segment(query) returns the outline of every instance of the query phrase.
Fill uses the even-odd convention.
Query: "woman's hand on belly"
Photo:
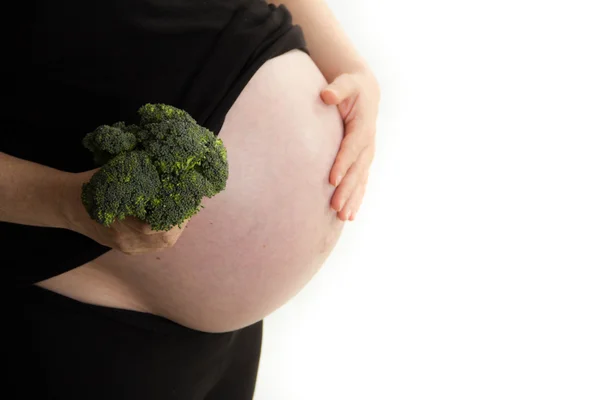
[[[239,328],[260,320],[278,308],[300,291],[324,263],[339,238],[343,225],[330,205],[334,188],[329,183],[329,173],[343,137],[343,123],[335,106],[326,106],[320,98],[320,92],[328,84],[309,56],[299,51],[294,51],[269,61],[255,74],[230,111],[219,135],[228,150],[230,173],[226,190],[204,203],[205,208],[192,217],[176,245],[157,254],[145,254],[133,257],[113,250],[82,268],[101,271],[125,285],[130,296],[135,296],[134,307],[158,314],[184,325],[204,331],[225,331]],[[100,290],[97,283],[82,294],[81,300],[98,303],[94,293]]]
[[[315,63],[331,85],[322,92],[323,100],[328,104],[337,104],[345,125],[345,136],[335,162],[331,170],[331,183],[338,187],[330,203],[342,220],[353,220],[362,202],[375,149],[375,138],[376,122],[380,97],[380,89],[376,78],[364,59],[358,52],[325,0],[303,1],[281,0],[269,0],[270,3],[285,5],[294,17],[295,23],[302,27],[308,49]]]
[[[354,220],[362,202],[366,188],[370,169],[375,153],[375,135],[380,93],[376,79],[368,69],[364,69],[350,73],[345,73],[337,77],[321,94],[326,104],[337,105],[345,127],[344,137],[330,175],[330,182],[337,187],[332,200],[332,206],[338,213],[338,217],[344,220]]]

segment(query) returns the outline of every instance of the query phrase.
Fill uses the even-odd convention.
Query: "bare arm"
[[[66,228],[66,220],[61,199],[66,182],[70,174],[65,172],[11,156],[0,152],[0,221],[29,225],[47,227]]]
[[[149,226],[141,221],[131,218],[116,222],[109,228],[102,226],[91,219],[85,210],[80,197],[82,184],[90,179],[96,169],[80,173],[70,173],[18,158],[0,152],[0,221],[33,226],[69,229],[89,237],[102,244],[129,254],[138,254],[150,251],[155,251],[173,246],[181,234],[186,223],[182,224],[182,228],[175,227],[168,231],[153,232]]]
[[[325,0],[273,0],[268,2],[278,5],[282,4],[286,6],[292,14],[294,23],[301,26],[307,42],[307,46],[313,60],[329,83],[343,73],[347,73],[368,70],[366,61],[359,55]]]

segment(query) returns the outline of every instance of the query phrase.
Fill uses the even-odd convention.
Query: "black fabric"
[[[259,0],[55,0],[12,2],[13,11],[3,13],[2,30],[2,94],[4,102],[0,130],[0,151],[65,171],[79,172],[95,168],[91,155],[80,143],[84,135],[100,125],[119,121],[134,122],[138,108],[145,103],[166,103],[185,109],[201,124],[218,134],[228,111],[251,77],[265,61],[294,49],[307,51],[300,27],[294,25],[286,7],[276,7]],[[65,272],[100,256],[109,249],[81,235],[67,230],[27,226],[0,222],[1,270],[3,284],[25,286]]]
[[[253,398],[261,348],[263,321],[238,331],[218,334],[194,331],[153,315],[86,304],[34,286],[20,291],[10,297],[10,308],[3,313],[2,326],[4,340],[0,353],[4,371],[0,376],[0,383],[5,394],[14,389],[13,395],[6,398],[21,398],[63,400],[249,400]]]

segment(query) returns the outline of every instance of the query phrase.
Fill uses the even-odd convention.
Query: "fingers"
[[[348,172],[352,164],[356,162],[359,156],[369,145],[371,135],[367,133],[369,129],[358,121],[359,120],[353,119],[345,126],[346,134],[340,146],[340,148],[330,172],[330,183],[335,186],[339,185],[341,181]]]
[[[330,172],[329,182],[336,187],[331,203],[332,207],[338,212],[338,217],[343,220],[353,220],[364,196],[369,169],[375,154],[375,134],[376,106],[375,101],[379,97],[373,93],[371,80],[367,74],[361,73],[347,73],[339,76],[321,92],[321,98],[326,105],[336,105],[344,123],[344,136],[337,155]]]
[[[117,239],[117,248],[122,252],[129,255],[136,255],[164,250],[174,246],[178,240],[180,234],[176,232],[168,233],[164,233],[160,234],[147,235],[143,236],[128,236],[124,235]]]
[[[333,209],[339,212],[340,219],[345,220],[349,218],[353,212],[359,211],[347,202],[355,191],[357,187],[364,186],[368,177],[368,173],[372,156],[372,152],[368,146],[360,154],[356,162],[349,168],[348,172],[344,177],[341,183],[337,188],[332,198],[331,204]]]
[[[128,255],[136,255],[163,250],[174,246],[183,232],[187,222],[182,223],[181,227],[175,226],[167,231],[160,231],[152,230],[150,225],[136,218],[128,217],[114,224],[109,235],[112,236],[112,243],[111,247],[115,248]]]
[[[358,85],[356,82],[355,77],[351,74],[341,74],[321,92],[321,97],[325,104],[330,105],[338,105],[347,98],[358,92]]]
[[[338,213],[338,218],[344,220],[348,220],[353,221],[355,218],[362,204],[366,190],[366,182],[357,186],[353,192],[346,203],[342,211]]]

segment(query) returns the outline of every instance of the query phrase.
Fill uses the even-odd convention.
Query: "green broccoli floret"
[[[156,166],[161,173],[182,173],[191,169],[201,163],[209,149],[207,146],[208,140],[204,138],[209,136],[210,132],[204,128],[186,121],[178,120],[166,120],[162,122],[145,124],[143,133],[144,137],[139,145],[150,154],[156,162]]]
[[[136,132],[140,129],[134,125],[128,127],[122,122],[118,122],[111,126],[107,125],[103,125],[84,137],[83,146],[93,153],[95,162],[99,165],[105,164],[109,160],[116,155],[122,152],[133,150],[137,144],[137,139]]]
[[[129,215],[150,224],[153,230],[167,230],[182,223],[201,209],[203,197],[212,197],[225,189],[229,173],[226,147],[210,130],[200,126],[186,111],[168,105],[160,104],[146,104],[137,111],[140,117],[139,125],[127,125],[123,122],[101,126],[84,137],[83,145],[93,153],[96,162],[102,163],[102,167],[82,189],[82,201],[91,218],[106,226]]]
[[[111,159],[93,175],[89,182],[84,184],[82,190],[82,201],[88,212],[92,218],[106,225],[110,225],[117,219],[122,219],[129,215],[142,219],[146,217],[146,204],[156,198],[159,191],[160,177],[148,154],[142,151],[131,151],[121,153]]]
[[[207,196],[207,191],[208,185],[205,178],[193,169],[177,176],[170,174],[164,174],[160,184],[159,193],[147,207],[147,214],[144,220],[158,230],[167,230],[194,215],[201,204],[202,198]]]
[[[164,104],[144,104],[138,111],[140,118],[140,125],[145,126],[151,123],[159,123],[168,120],[184,121],[192,124],[196,124],[196,122],[186,111]]]
[[[202,162],[194,168],[207,180],[207,186],[211,189],[207,191],[206,196],[210,198],[225,189],[225,185],[228,177],[228,165],[226,148],[224,146],[222,140],[217,138],[213,135],[206,135],[207,141],[206,146],[208,150]]]

